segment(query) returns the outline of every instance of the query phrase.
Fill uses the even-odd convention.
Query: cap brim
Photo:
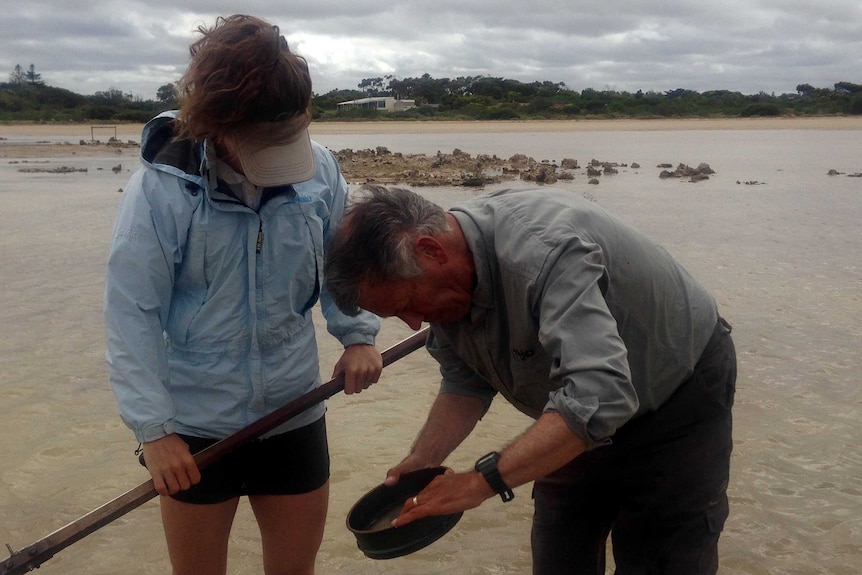
[[[240,138],[237,144],[238,155],[245,176],[252,184],[263,187],[272,187],[302,182],[311,179],[315,172],[315,165],[308,129],[304,128],[291,139],[283,143],[263,147],[255,146],[251,141]]]

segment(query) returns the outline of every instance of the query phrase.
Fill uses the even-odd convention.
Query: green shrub
[[[744,107],[740,112],[740,116],[745,117],[753,117],[757,116],[768,117],[780,116],[782,114],[782,110],[778,105],[770,103],[755,103]]]

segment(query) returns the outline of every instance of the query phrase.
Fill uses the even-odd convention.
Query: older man
[[[473,471],[444,474],[404,506],[395,526],[426,516],[472,509],[497,493],[508,502],[513,488],[534,480],[533,558],[535,574],[604,574],[605,543],[611,531],[617,573],[712,574],[718,570],[717,542],[728,513],[727,489],[731,448],[731,415],[737,364],[729,325],[720,318],[714,298],[666,251],[612,215],[574,193],[549,188],[501,191],[470,200],[447,211],[408,190],[371,187],[352,205],[326,256],[326,282],[335,303],[349,315],[364,309],[382,316],[397,316],[415,330],[424,322],[432,324],[427,348],[440,365],[443,385],[408,456],[389,471],[386,482],[395,483],[405,471],[440,464],[469,435],[497,392],[536,422],[500,451],[479,458]]]

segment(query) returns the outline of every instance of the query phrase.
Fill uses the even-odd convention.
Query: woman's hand
[[[158,440],[142,443],[145,464],[152,477],[156,491],[161,495],[170,495],[189,488],[201,481],[201,475],[187,444],[177,434],[171,434]]]
[[[359,393],[378,381],[383,367],[382,356],[373,345],[359,344],[347,347],[334,368],[333,378],[344,372],[344,390],[346,394]]]

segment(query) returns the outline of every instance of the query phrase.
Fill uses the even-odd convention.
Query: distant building
[[[414,100],[401,99],[397,99],[393,97],[371,97],[361,99],[343,102],[337,104],[337,110],[347,110],[357,108],[370,108],[388,112],[408,110],[416,106]]]

